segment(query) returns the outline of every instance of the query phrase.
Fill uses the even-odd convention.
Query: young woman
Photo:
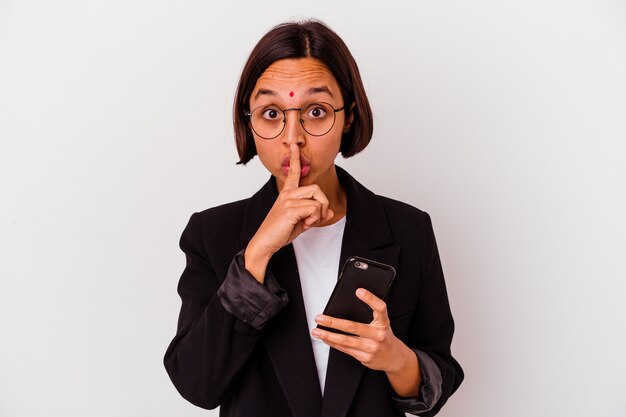
[[[165,366],[180,395],[202,408],[220,407],[220,417],[404,416],[404,412],[428,416],[436,414],[462,381],[464,373],[449,351],[454,328],[430,216],[409,205],[373,194],[333,162],[339,153],[348,158],[365,149],[372,135],[372,116],[356,63],[342,40],[325,25],[314,21],[279,25],[264,36],[254,48],[242,72],[234,105],[234,127],[240,162],[244,164],[257,155],[272,177],[253,197],[193,214],[179,242],[188,262],[177,287],[182,300],[177,332],[164,357]],[[367,324],[321,315],[345,259],[356,255],[393,266],[398,272],[385,302],[362,288],[354,295],[372,309],[372,321]],[[316,325],[347,331],[350,335],[318,329]]]

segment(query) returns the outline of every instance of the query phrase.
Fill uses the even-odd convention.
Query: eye
[[[306,112],[307,117],[311,118],[312,119],[317,119],[324,118],[327,114],[328,110],[323,105],[319,104],[314,104],[307,109],[307,114]]]
[[[261,115],[263,119],[270,120],[270,121],[279,119],[281,114],[280,110],[273,108],[268,108],[263,111]]]

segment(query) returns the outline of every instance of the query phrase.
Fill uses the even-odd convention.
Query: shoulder
[[[384,210],[387,223],[395,238],[404,241],[408,240],[413,241],[416,239],[420,240],[424,239],[429,240],[433,237],[433,229],[430,215],[425,211],[404,202],[384,196],[376,195],[377,198]]]
[[[406,222],[416,225],[422,225],[431,223],[430,215],[426,212],[416,207],[404,202],[381,195],[376,195],[384,210],[388,221],[392,223],[402,223],[406,225]]]
[[[416,219],[424,219],[429,218],[428,213],[414,206],[399,200],[394,199],[381,195],[376,195],[376,197],[384,208],[386,213],[393,216],[399,216],[403,218]]]
[[[241,249],[242,244],[245,245],[252,235],[256,231],[274,202],[277,194],[274,183],[270,180],[251,197],[213,207],[194,213],[191,217],[184,233],[188,233],[202,240],[207,250],[225,251],[229,253],[236,249]]]
[[[241,228],[242,216],[246,203],[250,199],[245,199],[209,208],[192,214],[183,233],[200,238],[200,237],[208,235],[222,234],[230,228],[236,227]]]
[[[348,194],[348,205],[353,204],[358,209],[351,211],[363,222],[371,224],[372,222],[381,223],[386,223],[390,230],[394,236],[424,236],[424,232],[428,233],[432,229],[430,215],[423,210],[401,201],[377,194],[360,183],[346,171],[337,166],[337,173]]]
[[[250,198],[244,199],[224,204],[208,208],[193,214],[196,215],[204,221],[223,221],[241,218],[243,212]]]
[[[241,249],[238,242],[241,235],[244,208],[248,199],[246,199],[209,208],[192,214],[180,238],[179,246],[185,252],[194,252],[210,260],[215,268],[219,267],[221,260],[229,260]]]
[[[386,216],[392,220],[407,220],[424,221],[429,218],[427,213],[409,204],[381,195],[377,194],[359,182],[345,170],[337,166],[337,173],[341,183],[345,187],[348,198],[348,204],[353,204],[361,210],[366,210],[372,212],[378,212],[382,208]]]
[[[202,231],[212,233],[220,233],[227,229],[235,227],[240,229],[244,211],[249,198],[208,208],[192,214],[187,227]]]

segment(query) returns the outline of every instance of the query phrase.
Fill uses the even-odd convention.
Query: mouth
[[[310,162],[306,156],[300,155],[300,162],[301,168],[300,173],[300,177],[304,177],[310,173]],[[282,159],[281,171],[285,176],[288,175],[290,167],[290,155],[285,155]]]

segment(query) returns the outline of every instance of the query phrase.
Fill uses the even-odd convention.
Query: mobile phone
[[[362,323],[370,323],[373,318],[372,308],[355,296],[357,288],[363,288],[371,292],[381,299],[385,300],[396,273],[395,269],[389,265],[352,255],[344,264],[334,289],[322,314]],[[334,329],[319,325],[318,328],[338,333],[348,334],[347,333]]]

